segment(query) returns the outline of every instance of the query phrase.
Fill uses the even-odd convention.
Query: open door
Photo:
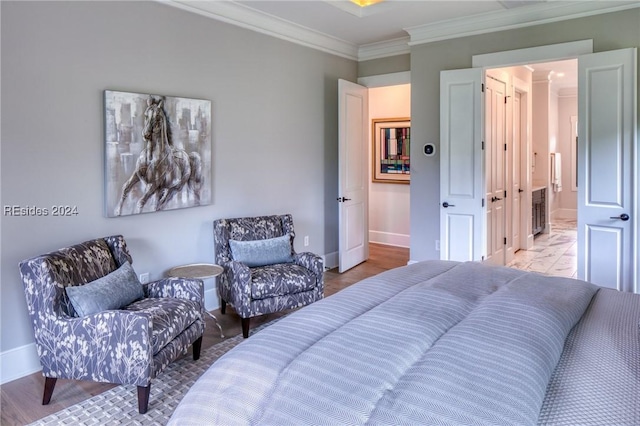
[[[441,72],[440,103],[440,139],[440,237],[441,245],[440,252],[442,260],[473,261],[481,260],[485,257],[486,243],[486,234],[484,153],[482,137],[483,133],[483,96],[484,70],[479,68]]]
[[[638,172],[639,162],[636,139],[636,49],[632,48],[586,55],[578,57],[578,265],[578,278],[603,286],[631,292],[639,292],[638,239],[637,211],[639,192]]]
[[[339,117],[338,121],[339,133],[339,195],[338,199],[339,205],[339,272],[343,272],[365,261],[368,257],[368,155],[368,134],[367,130],[368,116],[368,88],[340,79],[338,83],[339,97],[338,105]]]
[[[507,154],[506,110],[507,102],[507,83],[497,77],[486,74],[484,100],[484,122],[485,126],[484,133],[485,165],[486,174],[485,179],[486,190],[485,201],[486,208],[485,212],[487,221],[486,236],[487,240],[485,258],[486,263],[502,266],[505,265],[507,241],[507,214],[511,214],[511,210],[508,206],[507,199],[507,177],[506,170],[507,164],[506,160]]]

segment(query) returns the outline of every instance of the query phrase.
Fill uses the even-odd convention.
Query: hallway
[[[547,275],[577,278],[577,225],[576,220],[562,219],[564,220],[556,220],[552,225],[552,231],[547,234],[539,234],[535,239],[533,248],[529,250],[520,250],[516,252],[514,260],[507,265],[513,268],[541,273]]]

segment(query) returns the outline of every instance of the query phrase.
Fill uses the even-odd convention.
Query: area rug
[[[183,357],[171,364],[156,378],[152,381],[148,412],[143,415],[138,413],[137,402],[137,389],[135,385],[118,386],[84,401],[34,422],[30,425],[166,425],[171,416],[179,403],[196,380],[221,356],[244,340],[242,335],[237,335],[208,348],[202,348],[200,360],[194,362],[190,354]],[[277,319],[251,330],[252,334],[274,323]]]

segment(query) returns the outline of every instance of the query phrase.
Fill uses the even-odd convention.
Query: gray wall
[[[296,249],[302,251],[302,235],[310,236],[309,250],[322,255],[338,251],[337,168],[337,78],[356,80],[357,63],[153,2],[1,2],[2,99],[1,160],[1,204],[49,208],[53,205],[77,205],[77,217],[1,217],[1,353],[34,341],[17,266],[20,260],[92,238],[119,233],[126,237],[137,273],[150,272],[152,280],[162,277],[170,267],[185,263],[214,261],[212,222],[215,218],[292,212],[297,230]],[[103,91],[107,89],[208,99],[212,101],[213,203],[208,206],[108,219],[104,215],[104,180]]]
[[[411,205],[411,259],[416,261],[439,258],[439,253],[435,249],[435,240],[439,239],[439,159],[439,154],[429,158],[421,154],[421,147],[429,141],[439,146],[439,100],[440,70],[471,68],[473,55],[588,39],[593,39],[595,52],[640,46],[640,8],[620,12],[518,29],[418,45],[411,48],[412,122]]]
[[[400,55],[372,60],[358,62],[358,77],[366,77],[401,72],[410,71],[411,57],[408,53]]]

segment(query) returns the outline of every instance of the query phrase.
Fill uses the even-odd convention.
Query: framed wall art
[[[106,90],[104,94],[105,108],[105,144],[106,216],[112,217],[191,207],[210,204],[212,191],[211,154],[211,101],[187,98]]]
[[[372,181],[383,183],[397,183],[408,184],[410,180],[410,130],[411,126],[409,118],[391,118],[389,119],[372,119],[372,126],[373,152],[372,154],[373,164],[373,172]]]

